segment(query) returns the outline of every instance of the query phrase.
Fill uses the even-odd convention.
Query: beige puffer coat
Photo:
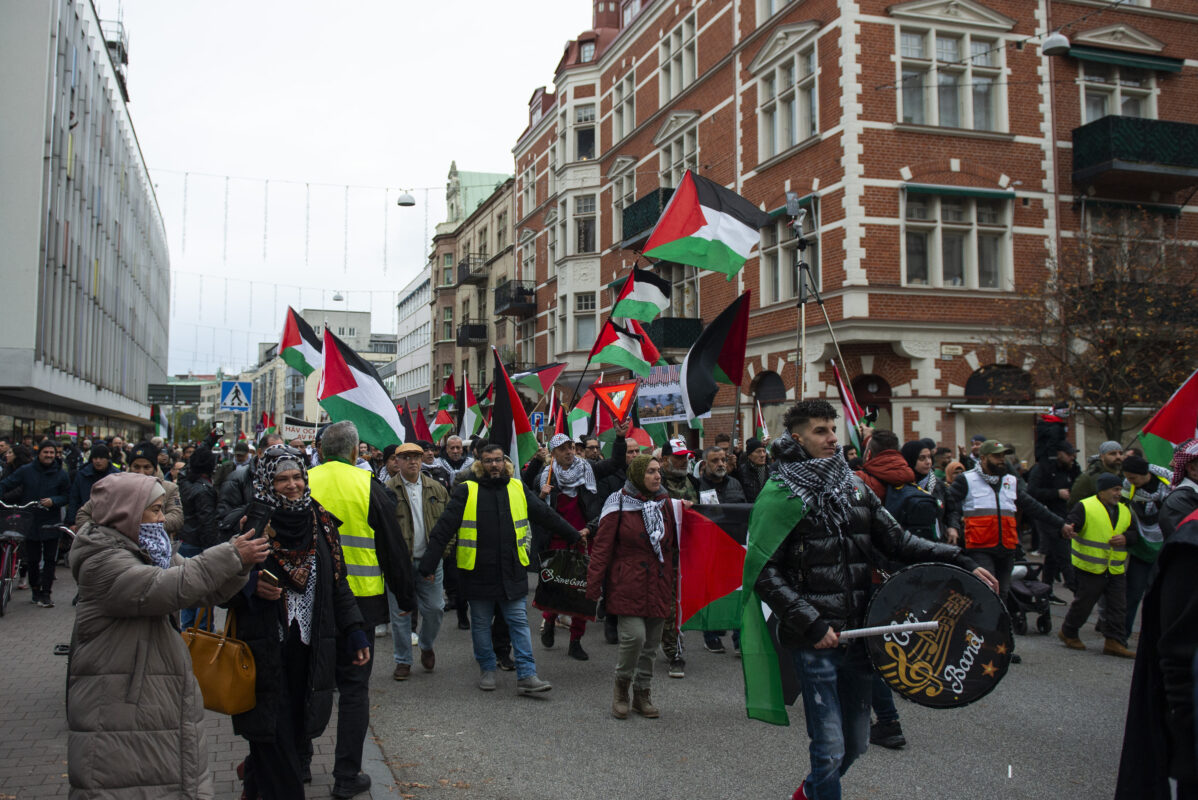
[[[70,565],[79,590],[68,679],[68,765],[72,799],[145,798],[212,798],[214,793],[203,726],[205,710],[185,645],[177,629],[177,613],[182,608],[224,602],[244,585],[248,572],[231,543],[224,543],[188,560],[175,555],[169,570],[156,566],[136,542],[142,512],[157,480],[146,476],[120,472],[97,483],[92,493],[93,521],[81,528],[70,554]]]

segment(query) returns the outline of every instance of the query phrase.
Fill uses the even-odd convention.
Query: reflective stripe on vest
[[[458,533],[456,562],[459,569],[474,570],[477,557],[478,517],[477,507],[479,487],[476,481],[466,481],[468,489],[468,495]],[[512,519],[518,557],[522,566],[529,566],[529,551],[531,534],[528,518],[527,502],[522,482],[510,478],[506,486]]]
[[[1017,479],[1011,475],[1004,475],[997,496],[994,488],[988,483],[976,468],[965,473],[969,487],[969,491],[962,505],[963,524],[966,548],[979,549],[1001,547],[1014,550],[1018,538],[1016,524]]]
[[[339,533],[349,586],[356,597],[383,595],[385,586],[375,547],[374,533],[368,523],[371,475],[368,471],[340,462],[330,461],[309,470],[309,487],[313,498],[341,521]]]
[[[1119,547],[1109,544],[1113,536],[1124,534],[1131,524],[1131,512],[1123,503],[1119,504],[1117,522],[1112,526],[1108,511],[1096,495],[1080,501],[1085,513],[1084,525],[1071,547],[1071,561],[1074,567],[1093,574],[1101,574],[1108,571],[1113,575],[1124,574],[1127,556],[1126,546]]]

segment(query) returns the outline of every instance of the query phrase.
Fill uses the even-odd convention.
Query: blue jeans
[[[414,593],[416,598],[419,615],[418,645],[422,651],[431,651],[441,626],[444,613],[443,580],[443,568],[439,562],[432,583],[417,576]],[[392,594],[389,590],[387,594],[390,611],[394,658],[396,664],[412,664],[411,628],[412,614],[403,614]]]
[[[497,663],[491,636],[491,622],[497,612],[503,616],[509,628],[518,680],[536,674],[536,669],[527,617],[526,598],[522,597],[515,600],[468,600],[471,619],[471,634],[475,659],[483,672],[495,671]]]
[[[872,684],[872,707],[879,723],[892,722],[897,722],[899,717],[892,690],[879,675],[874,674]]]
[[[180,613],[180,627],[185,630],[194,625],[198,614],[201,618],[201,623],[198,627],[208,630],[213,630],[214,619],[203,619],[203,609],[195,608],[183,608]],[[185,543],[179,543],[178,554],[184,558],[191,558],[202,553],[203,549],[197,546]]]
[[[873,675],[863,643],[857,640],[847,647],[819,650],[807,648],[793,649],[792,656],[801,683],[810,755],[811,769],[805,780],[805,794],[812,800],[841,800],[840,780],[854,760],[865,752],[868,746]]]

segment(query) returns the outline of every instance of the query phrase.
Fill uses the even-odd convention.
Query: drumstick
[[[843,631],[839,634],[839,641],[883,635],[936,630],[939,625],[938,621],[897,624],[855,629]]]

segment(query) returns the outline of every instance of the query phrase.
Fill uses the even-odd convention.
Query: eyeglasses
[[[485,465],[500,465],[504,463],[504,458],[490,458],[488,459],[483,459],[482,462]]]

